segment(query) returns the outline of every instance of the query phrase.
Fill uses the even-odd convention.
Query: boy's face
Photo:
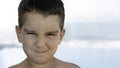
[[[16,30],[19,42],[21,42],[23,44],[23,48],[29,60],[36,63],[44,63],[48,61],[52,58],[53,58],[53,56],[55,53],[58,45],[61,41],[63,37],[64,33],[64,30],[60,31],[59,23],[60,21],[59,16],[55,15],[43,16],[42,14],[31,12],[27,13],[24,16],[24,26],[23,24],[22,29],[19,29],[18,25],[17,27],[16,25]]]

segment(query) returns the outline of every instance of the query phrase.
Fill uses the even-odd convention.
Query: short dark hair
[[[18,18],[19,28],[22,28],[23,24],[24,24],[23,19],[24,14],[27,12],[31,12],[36,11],[34,12],[42,13],[44,15],[59,15],[60,19],[61,19],[60,22],[60,29],[62,30],[64,26],[64,22],[65,14],[64,5],[62,1],[60,0],[21,0],[21,1],[18,8]]]

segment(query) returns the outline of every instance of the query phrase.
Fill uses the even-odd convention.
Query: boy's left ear
[[[62,40],[65,34],[65,30],[64,28],[61,32],[60,36],[60,40]]]

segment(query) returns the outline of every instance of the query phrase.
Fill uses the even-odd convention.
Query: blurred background
[[[80,66],[82,67],[80,68],[120,68],[120,0],[63,0],[65,7],[66,12],[66,16],[65,25],[66,33],[65,37],[63,41],[59,46],[58,50],[55,55],[58,58],[65,61],[72,62]],[[15,24],[16,26],[18,22],[17,16],[18,18],[17,11],[17,10],[20,0],[0,0],[0,24],[0,30],[1,34],[0,35],[0,67],[2,68],[6,68],[12,65],[14,65],[19,63],[26,58],[26,57],[22,49],[22,46],[17,41],[15,30]]]

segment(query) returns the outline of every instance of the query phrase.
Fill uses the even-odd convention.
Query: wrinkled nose
[[[36,46],[38,48],[44,48],[46,46],[45,43],[45,39],[43,38],[38,38],[36,41],[35,47]]]

